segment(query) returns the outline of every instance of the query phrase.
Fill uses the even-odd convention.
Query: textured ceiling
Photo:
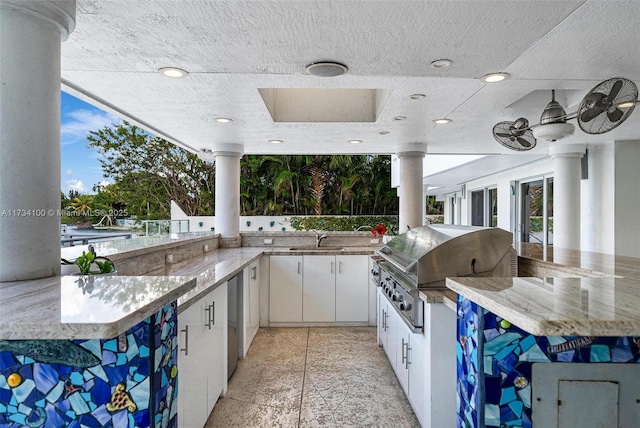
[[[494,123],[523,116],[536,123],[547,102],[532,92],[556,89],[569,94],[584,94],[602,80],[621,75],[640,84],[640,0],[406,1],[229,1],[77,0],[77,28],[62,46],[63,88],[136,123],[190,150],[213,149],[219,144],[242,144],[246,153],[263,154],[394,153],[401,145],[426,142],[428,153],[512,153],[494,141],[491,132]],[[372,123],[344,122],[340,123],[274,122],[258,88],[385,89],[390,96]],[[589,136],[577,129],[573,136],[557,143],[539,142],[533,154],[546,154],[550,144],[602,143],[616,139],[640,139],[640,109],[615,131],[599,136]],[[305,65],[327,59],[348,65],[347,75],[325,78],[305,75]],[[191,73],[185,79],[169,79],[157,73],[159,67],[180,67]],[[499,84],[485,84],[478,78],[494,71],[508,71],[513,77]],[[429,67],[430,62],[442,58],[452,59],[453,66],[443,71]],[[450,125],[434,125],[431,120],[444,116],[454,120]],[[212,120],[219,116],[234,118],[231,124],[219,124]],[[427,95],[422,101],[408,98],[414,92]],[[284,144],[270,145],[269,139],[284,140]],[[364,140],[359,146],[347,143],[351,139]],[[350,108],[336,101],[335,110]],[[395,121],[395,116],[405,116],[407,120]]]

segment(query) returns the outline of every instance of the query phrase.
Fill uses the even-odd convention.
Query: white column
[[[581,160],[585,151],[585,145],[564,145],[556,142],[550,149],[550,154],[553,160],[554,179],[553,190],[553,230],[554,248],[580,249],[580,227],[581,213],[580,209],[581,189]]]
[[[225,144],[223,150],[214,150],[216,167],[215,184],[215,216],[216,232],[221,235],[222,243],[221,247],[237,247],[241,246],[239,228],[240,200],[240,160],[243,153],[243,146],[236,144]]]
[[[42,278],[59,274],[60,270],[60,177],[60,85],[61,41],[66,40],[75,25],[75,0],[59,1],[36,1],[2,0],[0,6],[0,137],[0,256],[0,282]]]
[[[407,227],[414,228],[423,225],[424,219],[424,209],[425,201],[423,198],[423,160],[426,150],[423,146],[418,144],[408,150],[407,149],[400,151],[397,155],[399,159],[400,165],[399,206],[399,232],[403,233],[407,231]]]

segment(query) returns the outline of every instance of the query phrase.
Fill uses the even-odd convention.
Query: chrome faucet
[[[312,230],[316,235],[316,241],[315,245],[317,249],[318,247],[319,249],[321,241],[326,238],[327,238],[327,235],[325,234],[320,235],[320,233],[316,230]]]
[[[367,225],[364,225],[360,226],[358,228],[354,229],[355,232],[360,231],[364,228],[368,229],[366,230],[371,230],[371,226]]]

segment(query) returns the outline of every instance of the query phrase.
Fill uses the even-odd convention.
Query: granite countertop
[[[303,249],[297,250],[281,247],[242,247],[240,248],[218,249],[190,259],[153,270],[142,276],[59,276],[37,280],[2,283],[0,297],[0,340],[19,339],[87,339],[116,337],[169,303],[177,300],[179,311],[185,310],[203,295],[226,281],[264,254],[281,255],[356,254],[365,255],[374,253],[376,248],[368,247]],[[153,250],[182,243],[186,240],[210,239],[211,234],[191,234],[180,238],[149,238],[145,240],[121,240],[103,244],[96,244],[96,250],[102,255],[118,254],[132,257],[153,247]],[[62,249],[63,256],[72,257],[79,255],[85,246]]]
[[[459,277],[447,279],[447,287],[528,332],[535,335],[590,336],[627,336],[640,334],[640,289],[637,278],[533,278]]]
[[[123,276],[58,276],[38,280],[1,283],[0,299],[0,339],[105,339],[115,337],[123,333],[164,306],[176,300],[196,286],[196,279],[191,276],[168,277],[164,276],[131,277]]]
[[[241,271],[264,254],[269,255],[364,255],[373,254],[374,249],[365,247],[350,247],[343,249],[332,248],[328,247],[315,249],[293,250],[283,247],[242,247],[238,248],[217,249],[198,257],[151,271],[147,274],[160,276],[164,275],[193,276],[198,280],[195,288],[177,300],[180,313],[197,301],[199,297],[214,289]]]
[[[95,249],[97,254],[101,256],[106,256],[116,260],[119,255],[126,257],[134,257],[151,250],[155,251],[169,248],[203,240],[219,236],[212,232],[188,232],[186,233],[173,234],[151,237],[134,237],[130,239],[117,239],[105,242],[97,242],[92,244]],[[87,251],[89,245],[78,245],[71,247],[65,247],[61,248],[61,257],[67,259],[74,259],[81,255],[83,251]]]
[[[520,258],[528,259],[552,266],[559,266],[576,269],[576,276],[582,276],[580,271],[587,271],[605,274],[602,276],[619,277],[631,277],[640,278],[640,261],[638,258],[608,254],[599,253],[568,249],[549,246],[545,247],[539,244],[520,243],[515,247]]]

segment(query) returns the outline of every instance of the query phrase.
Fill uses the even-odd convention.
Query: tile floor
[[[420,427],[382,348],[377,347],[375,327],[326,327],[322,328],[260,328],[245,359],[241,360],[229,384],[227,396],[219,399],[204,428],[223,427]]]

